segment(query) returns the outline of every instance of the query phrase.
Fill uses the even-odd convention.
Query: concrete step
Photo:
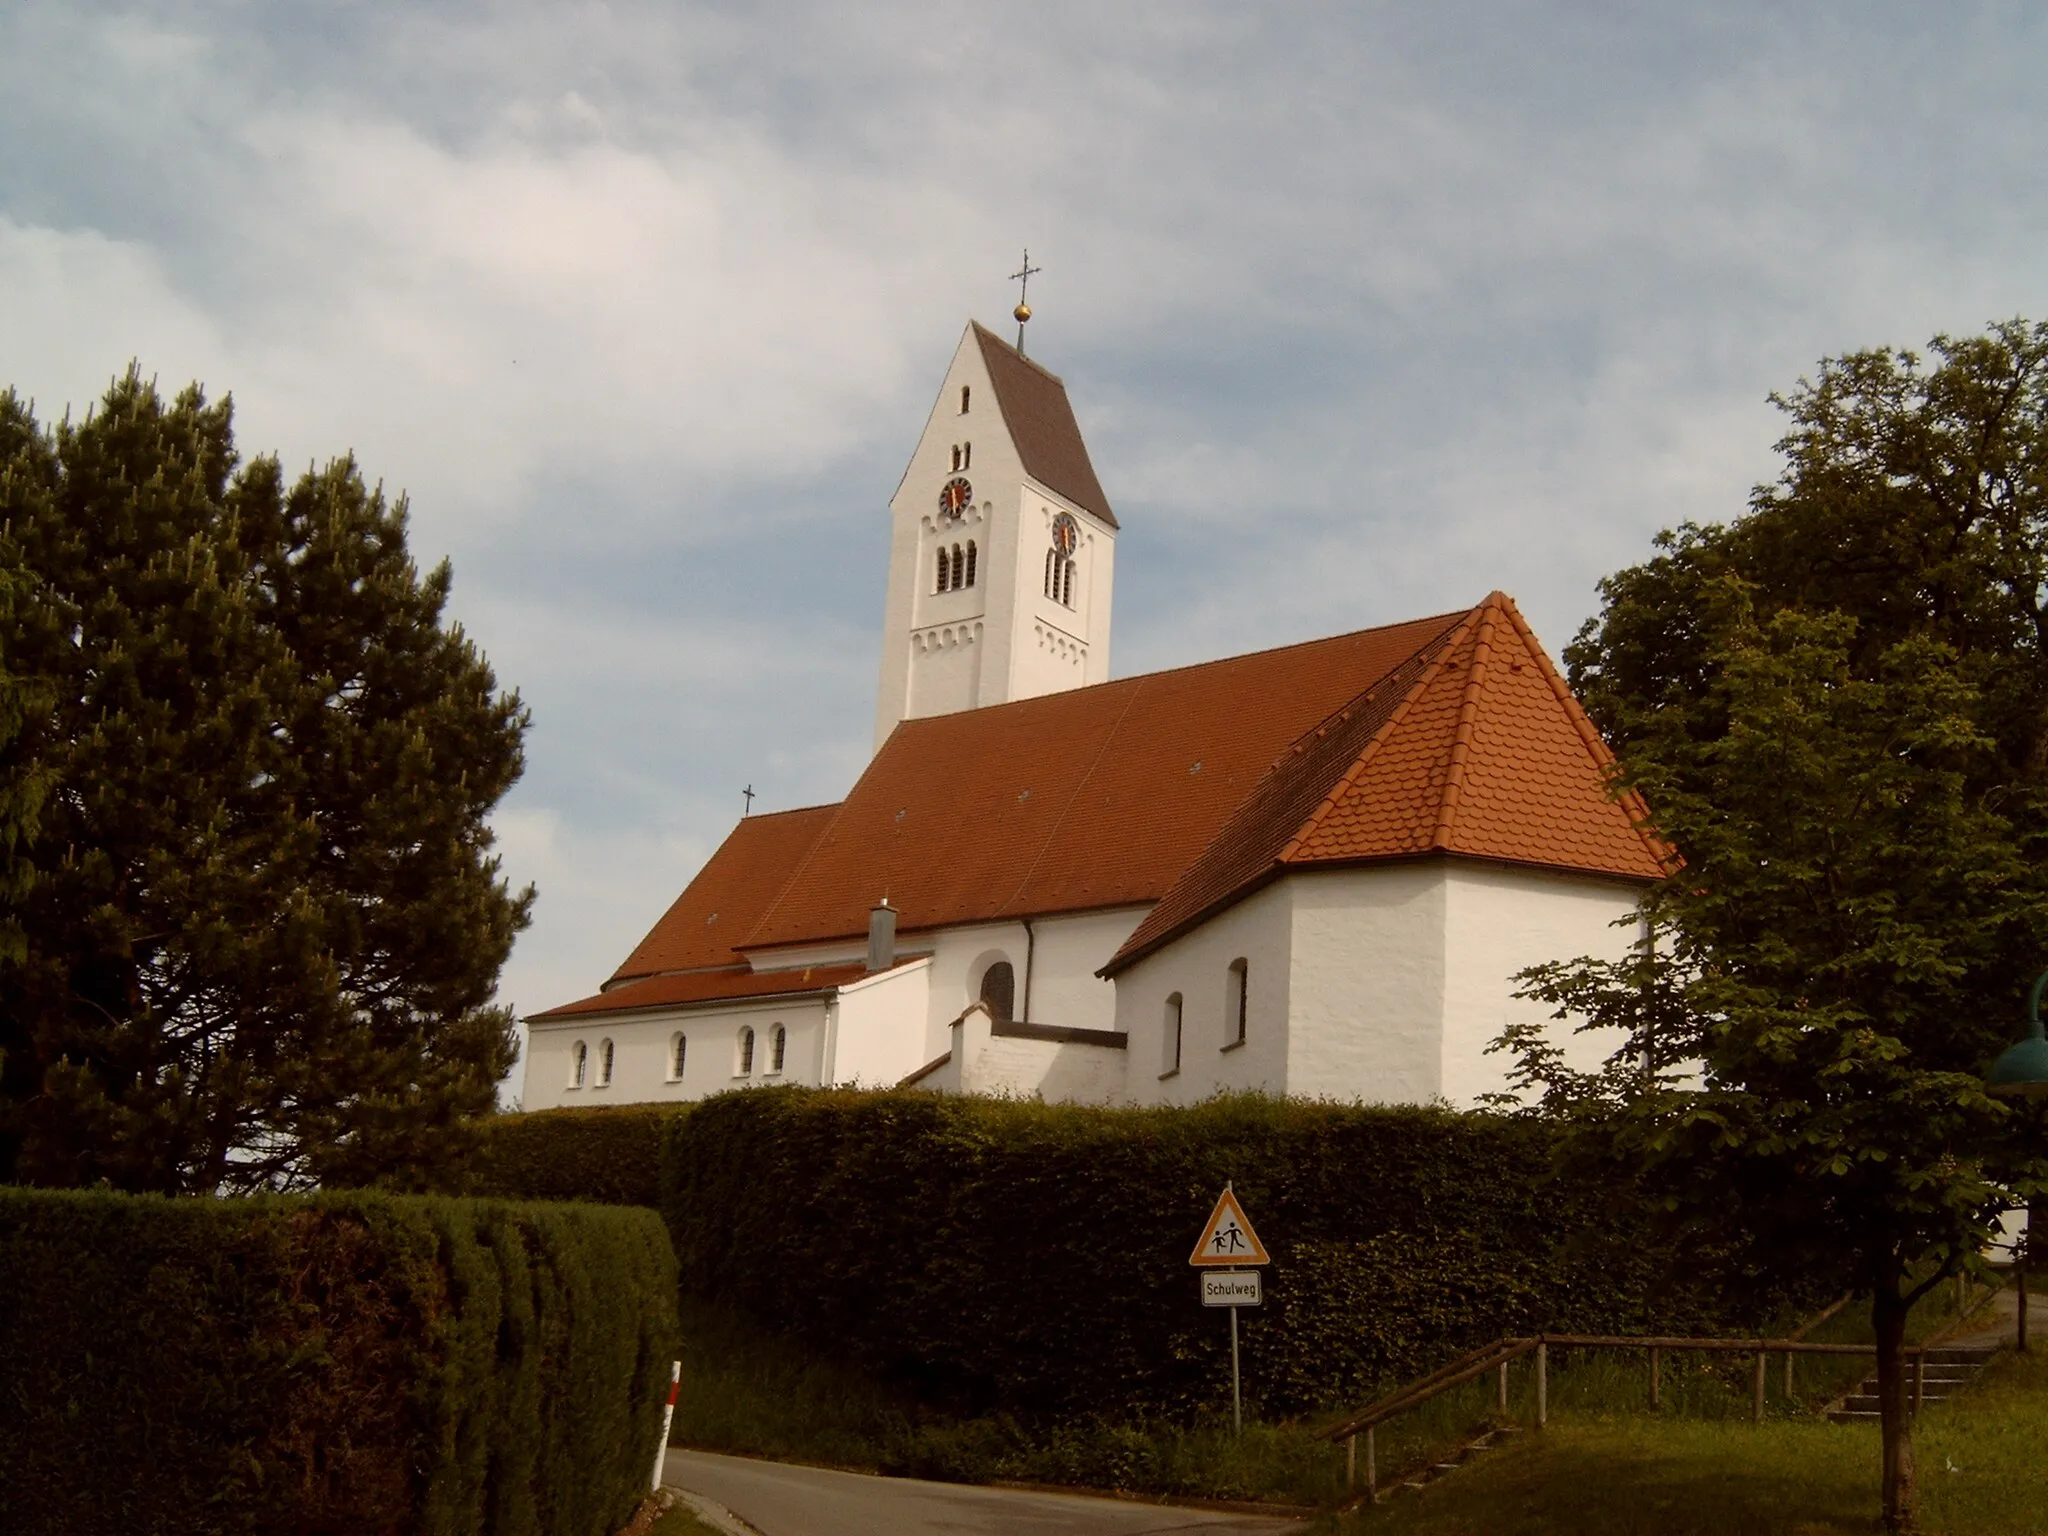
[[[1916,1384],[1914,1363],[1909,1360],[1905,1366],[1905,1384],[1909,1406],[1916,1396],[1923,1405],[1944,1401],[1974,1383],[1996,1351],[1996,1347],[1956,1346],[1929,1350]],[[1828,1415],[1835,1422],[1873,1421],[1881,1417],[1877,1377],[1872,1373],[1835,1405]]]
[[[1494,1448],[1507,1437],[1521,1432],[1521,1426],[1505,1426],[1484,1432],[1451,1453],[1448,1459],[1434,1463],[1425,1469],[1389,1487],[1386,1491],[1388,1495],[1404,1492],[1419,1492],[1435,1481],[1454,1471],[1474,1457]]]

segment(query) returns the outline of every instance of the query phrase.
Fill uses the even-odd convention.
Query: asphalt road
[[[672,1448],[663,1467],[665,1482],[716,1501],[767,1536],[1034,1536],[1161,1536],[1165,1533],[1197,1533],[1201,1536],[1274,1536],[1300,1528],[1284,1519],[1083,1496],[1008,1490],[871,1476]]]

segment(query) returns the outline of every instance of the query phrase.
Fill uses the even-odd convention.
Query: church
[[[691,1100],[751,1084],[883,1085],[1097,1103],[1185,1103],[1240,1089],[1368,1103],[1473,1103],[1505,1085],[1506,1060],[1486,1050],[1505,1026],[1535,1013],[1513,997],[1517,971],[1546,959],[1619,955],[1638,939],[1636,904],[1665,866],[1639,802],[1607,794],[1608,751],[1510,598],[1494,591],[1465,609],[1147,675],[1109,677],[1117,519],[1093,467],[1063,381],[986,328],[969,324],[894,497],[873,759],[841,802],[744,818],[596,994],[529,1017],[524,1107]],[[1601,1048],[1558,1023],[1568,1060],[1589,1065]]]

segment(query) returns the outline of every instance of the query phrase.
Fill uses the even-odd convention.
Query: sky
[[[783,4],[396,3],[115,5],[9,0],[0,20],[0,376],[51,418],[86,409],[132,358],[168,390],[194,379],[235,401],[239,443],[298,467],[352,451],[368,476],[409,497],[415,558],[454,562],[452,613],[531,709],[527,773],[493,818],[508,877],[539,891],[500,998],[530,1012],[595,991],[740,815],[840,799],[869,757],[891,496],[967,318],[1003,328],[1024,247],[1033,260],[1031,354],[1062,375],[1120,524],[1111,672],[1120,676],[1467,606],[1497,587],[1513,594],[1554,656],[1598,607],[1598,579],[1646,556],[1660,527],[1731,518],[1777,469],[1772,403],[1826,356],[2048,314],[2048,9],[2018,4],[1271,3]]]

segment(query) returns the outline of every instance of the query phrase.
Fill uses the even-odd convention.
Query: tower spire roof
[[[1046,487],[1116,530],[1119,526],[1095,472],[1061,379],[975,321],[973,330],[1004,421],[1026,473]]]

